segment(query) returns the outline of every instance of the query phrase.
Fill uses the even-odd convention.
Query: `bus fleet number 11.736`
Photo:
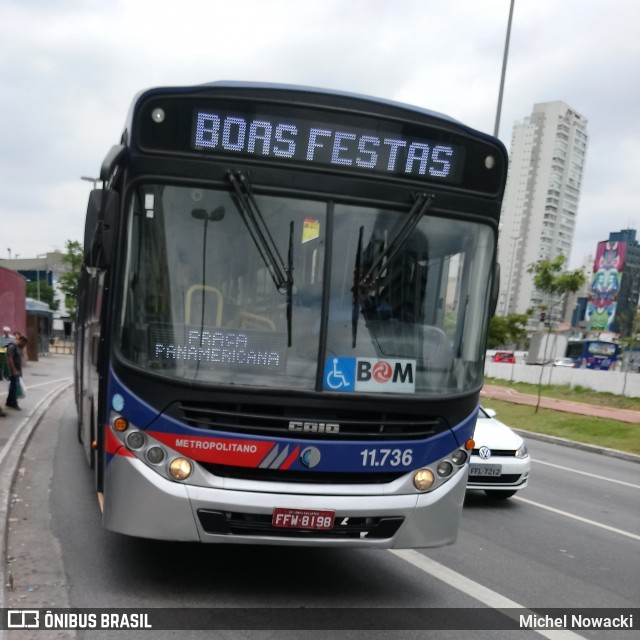
[[[394,467],[407,467],[411,465],[413,457],[413,453],[412,449],[364,449],[359,453],[362,457],[362,465],[366,467],[379,467],[387,465]]]

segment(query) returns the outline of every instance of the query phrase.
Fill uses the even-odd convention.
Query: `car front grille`
[[[522,474],[504,474],[500,476],[470,476],[467,484],[471,487],[474,485],[486,485],[490,484],[503,485],[517,485],[521,484],[522,478]]]
[[[507,450],[491,449],[491,456],[514,457],[516,456],[516,450]],[[472,449],[472,455],[479,456],[479,448]]]

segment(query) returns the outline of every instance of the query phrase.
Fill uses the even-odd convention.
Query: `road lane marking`
[[[580,516],[558,509],[518,496],[514,496],[512,499],[561,515],[587,524],[607,530],[632,539],[640,541],[640,535],[636,534],[620,529]]]
[[[53,384],[61,383],[65,383],[69,382],[73,380],[73,376],[68,376],[68,377],[51,380],[37,384],[33,384],[30,382],[27,388],[27,392],[30,390]],[[0,396],[4,396],[8,394],[8,390],[4,392],[0,393]]]
[[[629,487],[631,488],[640,489],[640,485],[618,480],[571,468],[539,460],[532,458],[532,461],[536,463],[579,474],[589,476],[589,477],[614,483]]]
[[[37,384],[29,384],[27,391],[31,389],[37,388],[48,385],[56,383],[68,382],[74,379],[70,376],[58,379],[51,380]]]
[[[414,550],[390,550],[391,553],[409,563],[415,567],[494,609],[519,609],[518,613],[510,617],[517,620],[522,613],[529,611],[526,607],[484,586]],[[584,638],[572,631],[566,630],[538,630],[530,629],[550,640],[584,640]],[[508,611],[500,611],[505,615],[509,615]]]

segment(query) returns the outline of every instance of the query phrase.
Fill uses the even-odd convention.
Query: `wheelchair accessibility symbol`
[[[356,359],[349,357],[335,357],[325,361],[324,378],[324,388],[329,390],[338,391],[354,391]]]

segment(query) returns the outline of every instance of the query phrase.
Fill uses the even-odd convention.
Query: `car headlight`
[[[523,444],[520,448],[516,450],[515,455],[516,458],[525,458],[529,455],[525,444]]]

